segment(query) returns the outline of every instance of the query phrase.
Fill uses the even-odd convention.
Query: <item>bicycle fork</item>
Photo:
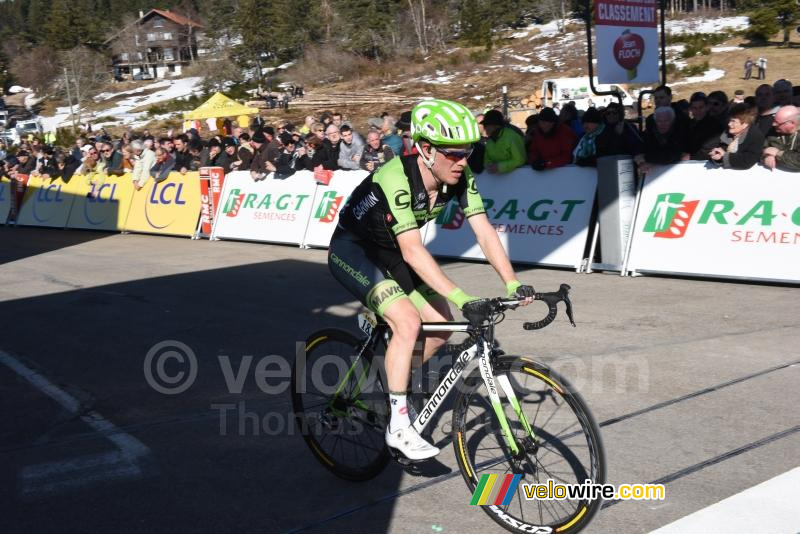
[[[498,420],[505,443],[515,456],[520,453],[519,445],[510,428],[497,387],[499,385],[523,427],[528,437],[535,442],[535,437],[533,430],[524,413],[507,376],[503,375],[495,376],[493,367],[490,360],[492,350],[488,342],[484,339],[479,363],[479,368],[484,382],[487,388],[489,398],[493,409]]]

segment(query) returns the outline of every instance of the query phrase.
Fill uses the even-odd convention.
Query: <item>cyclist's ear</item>
[[[433,157],[433,147],[431,143],[423,139],[418,142],[420,148],[423,153],[423,155],[429,158]]]

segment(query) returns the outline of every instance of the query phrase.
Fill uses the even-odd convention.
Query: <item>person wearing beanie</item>
[[[560,167],[569,164],[572,159],[572,153],[577,143],[576,134],[565,124],[559,123],[557,115],[552,108],[546,107],[539,112],[536,129],[533,134],[531,143],[528,149],[529,160],[533,169],[538,171]]]
[[[274,165],[267,160],[267,139],[263,131],[258,131],[252,135],[251,144],[253,151],[253,157],[250,166],[250,172],[253,180],[258,181],[265,179],[268,174],[275,171]]]
[[[580,166],[596,166],[597,160],[597,139],[605,131],[605,125],[600,112],[594,108],[589,108],[583,115],[581,119],[584,134],[578,143],[573,153],[575,163]]]
[[[525,164],[527,159],[524,143],[524,137],[522,133],[510,125],[499,110],[491,109],[484,114],[482,123],[487,136],[484,154],[484,169],[491,174],[505,174]]]
[[[237,159],[237,143],[230,137],[224,137],[221,142],[221,151],[214,161],[212,165],[223,168],[226,174],[235,170],[234,164]]]

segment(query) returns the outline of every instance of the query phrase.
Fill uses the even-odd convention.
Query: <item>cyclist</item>
[[[481,320],[488,312],[487,301],[469,295],[451,281],[424,246],[419,228],[439,214],[451,199],[456,199],[465,214],[485,256],[504,282],[509,296],[516,296],[528,304],[533,300],[534,288],[519,282],[496,232],[489,222],[471,170],[466,164],[473,144],[480,139],[478,125],[470,111],[459,103],[443,100],[427,100],[414,107],[411,120],[411,135],[418,153],[394,158],[364,180],[353,192],[340,214],[339,223],[330,243],[328,264],[333,276],[367,307],[384,318],[392,330],[385,361],[392,417],[386,431],[386,443],[414,461],[434,457],[440,450],[423,439],[411,425],[406,401],[412,358],[422,322],[453,321],[448,302],[454,303],[469,320]],[[433,355],[446,341],[449,334],[438,333],[426,336],[422,349],[423,361]]]

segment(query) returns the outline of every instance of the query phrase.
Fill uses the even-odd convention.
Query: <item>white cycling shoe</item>
[[[392,432],[387,428],[386,433],[386,442],[388,446],[399,451],[410,460],[423,460],[431,458],[439,454],[440,449],[425,441],[411,425]]]

